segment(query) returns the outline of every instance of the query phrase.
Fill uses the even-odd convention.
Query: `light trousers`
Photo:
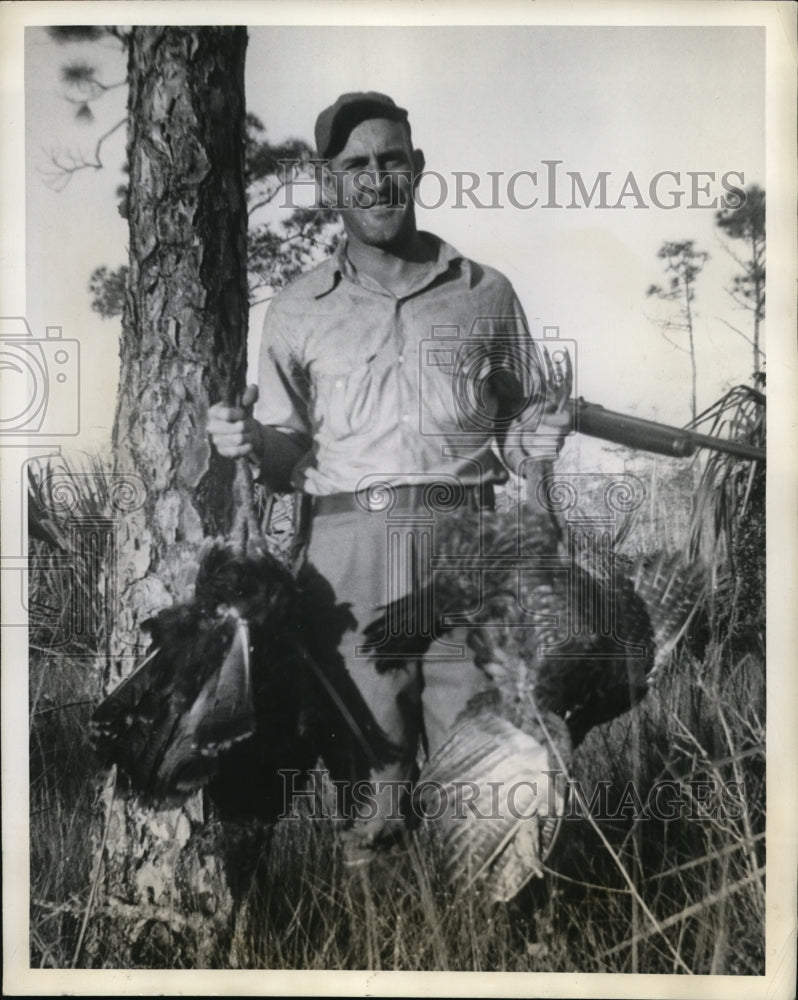
[[[373,727],[359,726],[360,733],[352,737],[363,742],[362,734],[377,731],[396,747],[395,759],[387,763],[372,760],[367,773],[351,774],[352,779],[362,778],[374,782],[410,782],[419,760],[434,753],[446,737],[449,728],[472,695],[483,689],[489,681],[475,665],[465,640],[468,634],[462,627],[433,642],[425,655],[399,664],[381,659],[379,651],[362,649],[368,643],[363,629],[382,616],[387,605],[430,583],[435,547],[435,520],[428,510],[420,509],[389,516],[381,512],[356,511],[315,515],[310,525],[305,568],[329,585],[335,606],[348,606],[349,625],[340,637],[338,648],[347,672],[361,696]],[[368,824],[359,824],[364,838],[378,839],[384,832],[388,802]],[[457,517],[456,510],[444,516]]]

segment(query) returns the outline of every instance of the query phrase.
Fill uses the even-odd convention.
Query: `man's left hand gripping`
[[[524,465],[531,461],[552,461],[558,458],[566,437],[572,432],[573,420],[570,399],[573,383],[573,366],[569,355],[565,352],[565,360],[555,368],[545,347],[542,352],[545,369],[545,400],[542,412],[534,423],[525,416],[521,417],[508,428],[501,449],[503,460],[510,471],[518,475],[525,475]]]

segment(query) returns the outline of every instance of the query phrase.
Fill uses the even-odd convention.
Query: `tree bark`
[[[113,437],[116,471],[140,476],[146,487],[146,502],[119,522],[118,606],[106,686],[109,690],[136,667],[143,650],[140,623],[159,609],[190,596],[202,539],[226,531],[230,525],[233,464],[212,454],[204,429],[207,406],[242,389],[246,365],[247,322],[246,235],[247,216],[244,183],[244,65],[247,36],[243,27],[135,27],[130,40],[128,129],[130,259],[121,344],[121,378]],[[103,942],[93,941],[118,966],[203,967],[224,964],[224,942],[230,928],[233,901],[199,795],[180,808],[149,811],[108,785],[104,794],[103,863],[100,893]],[[91,961],[92,946],[87,940],[86,961]]]
[[[754,341],[753,345],[754,359],[754,374],[757,375],[761,371],[760,331],[761,323],[764,318],[765,308],[764,257],[764,232],[760,237],[753,223],[751,236],[752,252],[750,270],[753,279],[754,291],[753,297],[754,301],[753,311],[754,315]]]
[[[697,370],[694,337],[693,320],[691,308],[692,289],[690,279],[685,275],[684,279],[685,285],[685,300],[684,313],[686,320],[686,328],[688,333],[689,345],[689,350],[691,365],[691,417],[694,422],[697,416]]]

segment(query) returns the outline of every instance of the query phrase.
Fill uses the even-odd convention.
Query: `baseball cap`
[[[353,128],[362,121],[372,117],[380,117],[398,121],[408,121],[408,111],[400,107],[388,96],[378,92],[352,92],[341,95],[334,104],[323,110],[318,116],[315,127],[315,136],[318,153],[321,157],[333,156],[345,145],[346,139]]]

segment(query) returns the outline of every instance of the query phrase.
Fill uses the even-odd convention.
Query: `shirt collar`
[[[319,267],[324,273],[319,275],[322,280],[320,289],[314,297],[321,298],[336,288],[343,276],[353,281],[357,281],[357,272],[347,255],[347,240],[345,236],[340,239],[332,256]],[[453,263],[460,263],[465,271],[470,288],[472,283],[472,272],[469,260],[450,244],[431,233],[420,231],[420,235],[437,245],[438,254],[437,261],[432,264],[423,287],[425,287],[442,274],[446,272]]]

